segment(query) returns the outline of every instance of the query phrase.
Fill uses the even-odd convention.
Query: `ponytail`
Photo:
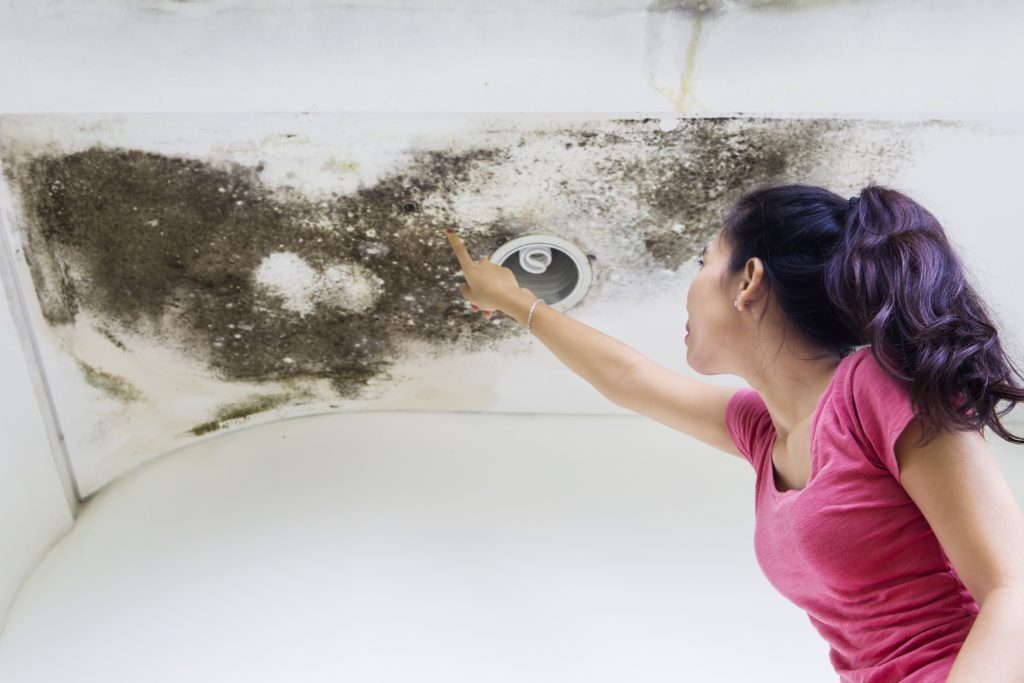
[[[870,184],[849,200],[818,186],[792,184],[755,190],[743,196],[726,217],[723,235],[734,248],[729,271],[738,272],[750,257],[757,256],[764,262],[766,281],[777,304],[807,340],[842,358],[863,345],[870,345],[875,360],[890,376],[910,383],[911,402],[923,421],[922,442],[926,443],[944,429],[979,431],[988,425],[999,437],[1014,443],[1024,443],[1024,439],[1009,433],[999,419],[1024,399],[1024,388],[1011,377],[1024,378],[1004,351],[989,309],[968,281],[966,269],[935,216],[908,196],[888,187]],[[1000,400],[1010,404],[997,411]]]

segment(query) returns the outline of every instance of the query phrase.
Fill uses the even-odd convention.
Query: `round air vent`
[[[520,286],[528,289],[556,310],[563,311],[572,307],[584,297],[591,283],[592,275],[589,259],[579,248],[563,239],[548,235],[527,235],[511,241],[498,248],[490,258],[492,262],[512,270]]]

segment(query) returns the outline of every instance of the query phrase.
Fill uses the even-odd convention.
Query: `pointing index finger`
[[[454,231],[448,229],[447,236],[449,241],[459,261],[461,267],[464,269],[474,262],[463,243]]]

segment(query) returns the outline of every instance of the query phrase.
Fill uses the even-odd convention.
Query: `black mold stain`
[[[127,351],[126,345],[118,338],[107,329],[99,329],[98,331],[112,343],[116,346],[122,350]]]
[[[470,312],[457,288],[464,281],[443,229],[461,225],[449,196],[470,189],[474,171],[496,168],[507,161],[512,148],[500,145],[462,151],[412,150],[407,166],[354,193],[313,201],[294,189],[265,187],[256,168],[120,148],[95,147],[75,153],[48,152],[5,162],[9,180],[23,198],[26,249],[24,253],[46,321],[53,326],[72,323],[83,308],[111,325],[140,333],[156,325],[163,339],[177,341],[225,381],[276,382],[327,379],[339,398],[358,397],[368,379],[385,377],[403,339],[412,338],[443,345],[467,336],[471,344],[487,344],[511,334],[526,334],[512,318],[498,314],[492,321]],[[654,262],[672,270],[694,256],[738,195],[760,183],[828,182],[828,178],[807,178],[812,169],[826,166],[834,145],[848,144],[852,133],[872,125],[892,129],[901,124],[831,119],[700,118],[682,119],[675,130],[663,133],[650,117],[552,126],[523,136],[569,140],[564,148],[593,148],[596,172],[589,190],[562,198],[613,231],[637,232]],[[300,315],[255,283],[254,273],[265,256],[290,251],[315,269],[357,263],[383,281],[381,294],[369,310],[348,310],[318,302],[309,314]],[[484,258],[504,243],[532,230],[534,224],[508,216],[459,234],[474,258]],[[634,225],[616,224],[620,209],[611,190],[626,188],[643,208]],[[892,144],[865,147],[866,167],[907,153]],[[106,329],[99,330],[121,348],[125,346]],[[610,253],[597,262],[615,268]],[[228,418],[222,415],[193,433]],[[564,182],[551,192],[568,192]]]
[[[683,119],[675,132],[691,141],[684,153],[670,161],[659,157],[653,164],[647,163],[647,173],[657,175],[657,181],[644,183],[636,189],[650,213],[655,229],[645,231],[645,245],[654,258],[674,270],[689,256],[686,246],[692,243],[692,232],[706,238],[716,231],[729,204],[754,186],[779,182],[782,178],[802,178],[810,172],[809,162],[827,154],[832,136],[849,128],[851,124],[842,120],[784,120],[751,136],[749,128],[737,126],[730,130],[727,118]],[[661,226],[676,223],[685,227],[683,232],[666,231]],[[635,175],[640,169],[631,169],[630,174]]]
[[[154,323],[170,308],[186,323],[184,329],[166,331],[171,336],[184,333],[220,376],[230,380],[276,380],[303,376],[328,377],[341,397],[352,396],[353,387],[382,372],[398,335],[426,336],[438,340],[455,340],[471,327],[488,337],[497,335],[496,325],[466,312],[456,285],[463,280],[441,227],[454,224],[451,216],[403,212],[416,196],[443,194],[460,182],[472,164],[491,162],[497,150],[480,150],[456,157],[433,151],[420,156],[408,173],[393,176],[376,185],[326,203],[297,199],[282,203],[271,196],[252,170],[237,165],[223,170],[199,161],[132,150],[95,147],[76,154],[36,157],[17,173],[32,226],[25,255],[43,305],[43,313],[51,325],[72,323],[80,306],[95,311],[124,327],[137,329],[144,318]],[[254,287],[253,273],[265,255],[282,251],[295,253],[315,268],[350,262],[362,263],[388,284],[375,309],[360,315],[323,306],[304,318],[282,307],[280,299]],[[486,239],[464,234],[464,241],[475,254],[489,253],[511,235],[499,226]],[[318,222],[328,229],[308,227]]]

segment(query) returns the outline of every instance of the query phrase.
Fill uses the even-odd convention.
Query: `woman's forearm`
[[[947,683],[1024,683],[1024,587],[995,588],[987,596],[947,678]]]
[[[617,400],[619,389],[629,370],[636,361],[647,357],[628,345],[600,331],[561,313],[548,306],[543,301],[534,308],[530,326],[531,332],[563,363],[613,402]],[[521,288],[500,309],[525,327],[532,303],[538,299],[529,289]]]

